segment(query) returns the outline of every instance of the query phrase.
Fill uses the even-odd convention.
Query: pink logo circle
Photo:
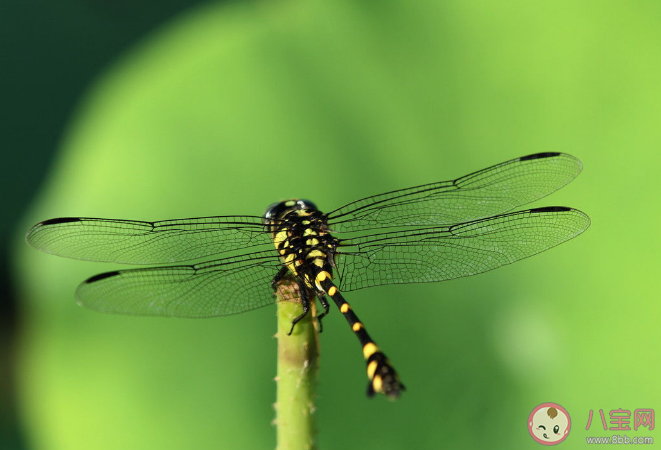
[[[571,425],[570,417],[567,411],[561,406],[555,403],[543,403],[534,408],[529,416],[528,423],[528,429],[532,438],[539,443],[545,445],[555,445],[561,442],[568,436]]]

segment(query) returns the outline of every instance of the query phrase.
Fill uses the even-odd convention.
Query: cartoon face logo
[[[570,417],[566,410],[560,405],[553,403],[544,403],[534,408],[529,417],[528,422],[528,430],[533,439],[539,443],[545,445],[554,445],[563,441],[567,436],[570,430],[571,422]]]

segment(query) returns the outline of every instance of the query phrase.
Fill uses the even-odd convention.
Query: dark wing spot
[[[556,157],[560,155],[562,153],[556,152],[546,152],[542,153],[538,153],[529,155],[519,158],[520,161],[524,161],[538,159],[552,157]]]
[[[44,226],[57,224],[82,221],[81,220],[80,218],[72,217],[67,217],[63,218],[59,218],[49,219],[40,223],[42,224],[40,225]]]
[[[91,277],[83,283],[88,284],[102,280],[106,278],[112,277],[120,274],[120,272],[118,271],[110,271],[112,272],[107,272],[99,274],[96,275]]]
[[[573,209],[569,207],[555,206],[550,206],[548,207],[543,207],[532,209],[529,210],[530,213],[534,213],[553,212],[557,212],[570,211]]]

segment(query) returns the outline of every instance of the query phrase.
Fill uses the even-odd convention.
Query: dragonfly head
[[[275,203],[274,203],[267,208],[263,220],[264,224],[268,226],[273,225],[273,222],[284,219],[289,213],[296,211],[313,210],[317,210],[316,205],[311,201],[303,199],[290,199]]]
[[[303,199],[291,199],[271,204],[266,210],[264,217],[264,223],[269,224],[274,220],[282,220],[288,213],[299,210],[317,210],[316,205],[311,201]]]

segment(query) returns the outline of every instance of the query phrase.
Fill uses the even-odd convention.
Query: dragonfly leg
[[[325,296],[326,295],[319,295],[319,301],[324,311],[317,315],[317,319],[319,326],[319,332],[321,333],[323,330],[322,322],[322,318],[326,316],[328,314],[329,310],[329,304]]]
[[[301,315],[298,316],[292,320],[292,326],[290,330],[287,334],[291,335],[293,331],[296,324],[305,317],[307,316],[310,308],[309,300],[307,295],[308,289],[304,283],[299,281],[298,284],[301,303],[303,311]]]
[[[271,281],[271,285],[274,291],[278,290],[277,289],[277,284],[286,276],[288,272],[288,268],[286,266],[282,266],[278,272],[273,278]]]

